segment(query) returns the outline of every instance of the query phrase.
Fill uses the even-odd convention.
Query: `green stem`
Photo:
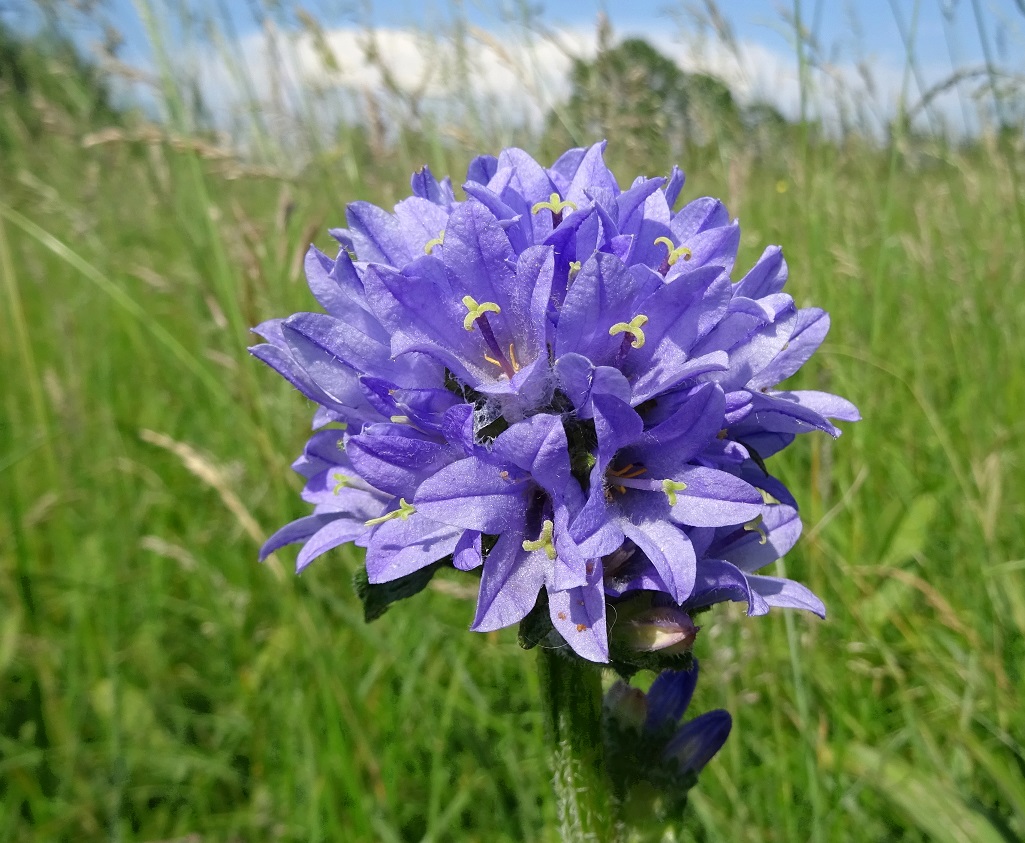
[[[560,827],[560,839],[566,843],[616,843],[620,838],[611,786],[605,762],[601,723],[602,703],[601,673],[598,667],[539,648],[539,669],[541,692]]]

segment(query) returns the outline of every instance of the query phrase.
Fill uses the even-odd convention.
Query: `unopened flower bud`
[[[614,683],[605,694],[603,704],[607,717],[613,721],[622,728],[641,732],[647,718],[648,706],[646,696],[640,689],[631,686],[620,680]]]
[[[645,652],[662,651],[669,653],[681,653],[690,651],[699,628],[695,626],[687,613],[674,606],[664,606],[648,609],[626,621],[617,631],[632,649]]]
[[[680,728],[667,745],[663,753],[663,758],[668,761],[675,761],[681,774],[691,773],[698,774],[724,744],[728,737],[732,726],[732,718],[728,712],[720,709],[708,712],[688,722]]]

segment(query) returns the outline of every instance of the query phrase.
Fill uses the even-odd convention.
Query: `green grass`
[[[255,563],[259,542],[277,526],[305,512],[288,466],[308,432],[309,407],[286,383],[245,355],[248,325],[313,305],[300,277],[301,256],[310,238],[326,249],[350,199],[398,200],[411,171],[425,162],[458,178],[474,150],[450,141],[404,142],[347,168],[326,163],[292,179],[233,172],[234,164],[204,157],[205,143],[141,138],[129,127],[108,142],[83,144],[84,124],[68,116],[39,134],[15,118],[0,170],[0,615],[0,840],[553,840],[554,820],[540,731],[534,657],[518,649],[513,631],[481,636],[466,632],[473,606],[455,575],[367,627],[350,585],[357,554],[338,551],[295,578],[286,555],[266,566]],[[689,176],[685,196],[722,195],[743,226],[741,266],[749,266],[767,242],[784,244],[797,302],[829,309],[834,328],[823,350],[794,380],[853,398],[866,418],[835,443],[815,433],[771,462],[803,504],[806,536],[786,561],[786,572],[815,588],[831,610],[827,621],[779,612],[756,620],[729,606],[707,618],[695,650],[705,666],[693,710],[727,707],[736,718],[733,735],[692,796],[692,838],[713,841],[993,841],[1025,838],[1025,542],[1022,538],[1025,401],[1023,199],[1010,165],[1024,155],[988,139],[960,150],[929,138],[900,139],[885,150],[862,144],[796,143],[757,158],[744,150],[681,161]],[[613,136],[609,157],[627,182],[639,163],[620,156]]]

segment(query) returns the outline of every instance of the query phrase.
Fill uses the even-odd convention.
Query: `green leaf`
[[[360,568],[354,576],[353,582],[356,593],[363,605],[365,622],[369,623],[383,615],[394,602],[414,596],[425,588],[438,570],[451,562],[450,556],[418,571],[387,583],[370,584],[365,568]]]

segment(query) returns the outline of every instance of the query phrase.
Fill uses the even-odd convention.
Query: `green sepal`
[[[364,617],[367,623],[377,619],[386,612],[392,603],[414,596],[424,589],[439,569],[451,563],[451,555],[417,571],[395,580],[379,584],[370,584],[365,568],[360,568],[354,576],[353,583],[356,593],[363,605]]]
[[[610,666],[626,681],[640,670],[653,670],[656,674],[665,670],[684,671],[690,670],[693,663],[693,654],[689,651],[674,653],[670,653],[663,651],[655,651],[647,652],[631,650],[625,647],[618,647],[610,641],[611,648],[610,655]]]
[[[549,612],[547,592],[542,589],[533,609],[520,621],[518,633],[518,641],[521,647],[526,650],[532,649],[544,640],[554,629]]]

